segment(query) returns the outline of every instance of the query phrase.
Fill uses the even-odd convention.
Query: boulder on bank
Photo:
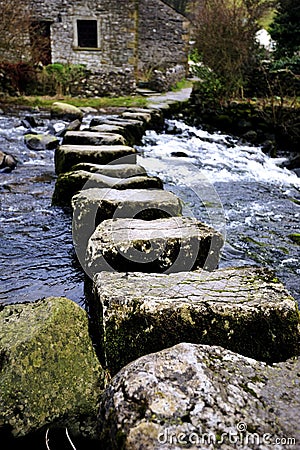
[[[68,131],[64,134],[62,145],[90,145],[88,146],[97,145],[128,145],[125,139],[122,135],[113,133],[98,132],[84,131]]]
[[[83,170],[92,173],[99,173],[110,177],[121,178],[128,178],[134,176],[140,176],[147,175],[146,169],[140,165],[136,164],[108,164],[104,165],[89,163],[80,163],[72,167],[73,171],[79,170]]]
[[[93,424],[100,394],[104,384],[104,372],[99,363],[89,336],[87,315],[77,304],[65,298],[54,298],[52,297],[32,303],[14,304],[3,307],[0,313],[1,324],[0,341],[1,360],[0,383],[0,439],[11,435],[17,438],[38,430],[44,426],[53,423],[67,427],[71,433],[79,433],[79,429],[88,436],[94,433]]]
[[[128,449],[175,450],[186,448],[213,450],[219,448],[230,450],[237,448],[245,450],[278,449],[295,448],[300,439],[299,425],[300,421],[299,393],[300,385],[300,358],[269,366],[264,363],[250,359],[220,347],[182,343],[157,353],[146,355],[124,367],[112,380],[102,395],[98,419],[98,435],[102,445],[108,450],[120,448]]]
[[[93,314],[99,313],[98,319],[103,336],[100,343],[101,363],[106,364],[113,374],[126,364],[143,355],[160,350],[182,342],[222,346],[245,356],[268,362],[277,362],[299,354],[300,317],[297,303],[269,270],[251,266],[216,270],[212,272],[201,271],[159,274],[103,272],[94,275],[93,301],[90,306],[94,308]]]
[[[51,112],[50,110],[51,118],[54,119],[59,119],[69,121],[73,121],[77,119],[81,121],[82,121],[84,115],[82,111],[78,108],[75,106],[66,103],[60,102],[54,102],[51,107]]]
[[[137,150],[134,148],[122,145],[101,145],[97,146],[77,145],[60,145],[55,151],[55,169],[57,174],[67,172],[71,170],[74,165],[81,163],[91,163],[103,165],[116,163],[117,164],[135,164],[136,160]]]
[[[29,149],[38,151],[43,150],[52,150],[56,149],[59,145],[60,144],[60,140],[55,136],[47,134],[26,134],[24,137],[24,141],[26,145]]]
[[[112,177],[97,173],[92,173],[82,170],[78,170],[60,174],[57,178],[51,204],[59,206],[70,206],[72,197],[83,189],[98,188],[109,188],[122,190],[125,189],[162,189],[163,185],[162,180],[157,177],[151,177],[146,175],[139,176],[135,176],[128,178],[120,178]]]
[[[115,218],[132,218],[144,220],[152,220],[181,215],[182,208],[180,199],[170,192],[159,189],[128,189],[124,190],[110,189],[86,189],[72,197],[73,223],[73,241],[76,252],[83,268],[87,271],[86,260],[86,250],[88,241],[97,226],[105,220]]]
[[[218,266],[220,251],[223,244],[223,236],[212,228],[200,222],[196,219],[188,217],[170,217],[172,218],[147,221],[132,219],[124,219],[106,220],[99,225],[89,240],[87,251],[87,264],[90,270],[94,273],[110,269],[114,271],[168,273],[193,270],[200,268],[212,270]]]

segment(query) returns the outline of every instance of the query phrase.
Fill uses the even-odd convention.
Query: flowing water
[[[219,133],[210,133],[190,127],[182,122],[168,121],[168,128],[173,131],[160,134],[150,131],[145,135],[143,144],[137,148],[142,152],[139,161],[151,174],[159,175],[165,183],[165,188],[174,192],[183,200],[183,214],[196,217],[220,230],[226,237],[226,243],[221,255],[220,267],[254,264],[272,268],[294,297],[300,302],[299,273],[299,247],[288,235],[299,232],[300,198],[300,180],[294,173],[278,167],[278,161],[269,158],[261,152],[260,148],[240,144],[235,138]],[[1,268],[0,303],[6,303],[30,301],[49,296],[65,296],[84,306],[83,280],[84,276],[75,256],[72,241],[72,226],[70,214],[60,208],[51,206],[51,199],[55,184],[54,151],[31,151],[24,144],[24,133],[27,129],[21,124],[22,115],[16,113],[14,116],[0,115],[0,149],[17,157],[19,161],[16,169],[10,173],[1,172],[0,261]],[[50,119],[37,114],[37,118],[43,121],[38,131],[46,132]]]
[[[262,152],[260,148],[240,143],[238,139],[219,133],[211,133],[191,127],[180,121],[167,121],[169,132],[158,134],[153,131],[147,132],[143,145],[139,149],[143,152],[141,163],[151,174],[160,176],[164,181],[166,189],[170,190],[183,200],[184,214],[195,217],[221,231],[226,239],[220,261],[220,267],[252,265],[267,267],[272,269],[300,304],[300,247],[292,239],[290,235],[300,232],[300,180],[295,173],[279,167],[280,160],[270,158]]]
[[[0,224],[0,265],[1,269],[0,302],[5,303],[31,301],[50,296],[65,296],[83,305],[84,303],[82,270],[78,267],[74,254],[71,231],[71,217],[61,209],[50,206],[55,183],[54,160],[54,150],[38,151],[29,150],[24,143],[24,134],[27,130],[21,123],[22,115],[11,117],[1,115],[0,120],[0,150],[14,155],[19,161],[16,169],[10,173],[0,173],[1,181],[1,188],[0,205],[1,209]],[[43,118],[43,125],[36,130],[45,133],[50,122],[48,118]]]

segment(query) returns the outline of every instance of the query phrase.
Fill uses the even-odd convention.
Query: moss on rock
[[[0,337],[1,359],[0,384],[0,434],[5,429],[9,429],[12,435],[16,437],[25,435],[53,422],[71,424],[71,429],[77,428],[77,433],[82,419],[87,420],[95,415],[99,396],[103,387],[104,373],[95,354],[88,332],[88,326],[87,315],[79,306],[69,299],[51,297],[37,302],[25,304],[15,304],[4,307],[0,312],[1,328]]]

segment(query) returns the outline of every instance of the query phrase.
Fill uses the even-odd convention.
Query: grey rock
[[[89,335],[87,314],[74,302],[65,298],[55,298],[51,297],[32,303],[14,304],[3,307],[0,313],[1,324],[0,339],[1,370],[0,375],[0,440],[7,429],[15,437],[24,436],[54,422],[58,424],[68,426],[70,432],[79,433],[79,429],[90,436],[94,436],[93,422],[97,413],[99,397],[104,386],[105,373],[98,361]]]
[[[99,173],[107,176],[119,178],[126,178],[134,176],[145,175],[147,174],[146,169],[140,165],[136,164],[108,164],[104,165],[89,163],[80,163],[72,167],[72,170],[84,170],[93,173]]]
[[[24,137],[24,141],[27,147],[32,150],[53,150],[57,148],[59,146],[60,142],[58,138],[52,135],[40,134],[26,134]]]
[[[107,365],[114,375],[125,364],[143,355],[166,348],[181,342],[188,342],[211,345],[219,345],[243,355],[267,362],[277,362],[299,354],[300,320],[298,305],[270,270],[251,266],[217,270],[210,272],[204,270],[166,274],[101,272],[94,275],[93,301],[94,315],[99,314],[98,320],[103,334],[100,343],[103,364]]]
[[[1,151],[0,152],[0,169],[4,169],[4,171],[10,171],[16,168],[17,164],[17,160],[14,156]]]
[[[98,419],[98,437],[103,447],[109,450],[121,449],[178,450],[184,448],[213,450],[217,449],[228,450],[238,449],[242,450],[299,449],[300,435],[299,427],[300,419],[299,397],[300,383],[300,362],[299,358],[270,366],[232,352],[221,347],[181,343],[160,352],[147,355],[127,365],[113,378],[102,396]]]
[[[122,135],[118,134],[111,133],[84,131],[67,131],[63,138],[62,145],[126,145],[127,143],[125,139]]]
[[[82,163],[93,163],[103,165],[112,163],[119,164],[135,164],[136,160],[137,150],[134,148],[122,145],[101,145],[97,146],[77,145],[60,145],[55,151],[55,169],[57,174],[69,171],[77,164]]]
[[[97,173],[93,173],[82,170],[77,170],[75,171],[67,172],[59,175],[56,181],[54,192],[52,198],[53,205],[62,206],[70,206],[72,197],[83,189],[98,188],[109,188],[122,190],[125,189],[163,189],[163,182],[157,177],[148,177],[147,175],[135,176],[128,178],[117,178]]]
[[[167,191],[155,189],[128,189],[124,190],[110,189],[86,189],[72,197],[73,223],[73,241],[76,252],[83,268],[89,273],[86,263],[86,252],[88,240],[98,225],[105,220],[115,218],[132,218],[144,220],[152,220],[174,216],[180,216],[182,211],[181,202],[177,196]]]
[[[140,112],[134,111],[136,112],[127,111],[125,112],[123,112],[120,116],[121,118],[128,119],[136,120],[144,122],[147,126],[151,123],[152,118],[151,113],[147,112]]]
[[[81,121],[82,121],[84,113],[78,108],[72,105],[66,103],[60,102],[54,102],[51,107],[51,112],[50,110],[51,118],[54,119],[59,119],[68,121],[72,121],[77,119]]]
[[[107,265],[114,271],[148,272],[169,273],[193,270],[203,267],[207,270],[213,270],[218,266],[220,251],[223,244],[223,236],[212,228],[192,218],[186,217],[172,217],[172,218],[147,221],[132,219],[124,219],[106,220],[99,225],[89,240],[87,251],[87,264],[90,270],[94,273],[104,270],[108,270]]]
[[[136,143],[141,140],[146,130],[146,126],[144,122],[139,120],[127,119],[119,117],[112,117],[108,119],[104,118],[96,118],[96,117],[91,120],[90,124],[90,128],[100,125],[108,125],[117,126],[121,127],[125,129],[127,134],[127,138],[131,141],[132,139]]]

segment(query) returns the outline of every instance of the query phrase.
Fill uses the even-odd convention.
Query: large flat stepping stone
[[[152,177],[145,175],[135,176],[123,179],[109,176],[97,173],[92,173],[82,170],[78,170],[60,174],[57,178],[51,204],[59,206],[70,206],[72,197],[83,189],[96,188],[110,188],[122,190],[127,189],[163,189],[163,183],[161,179],[157,177]]]
[[[92,146],[82,145],[62,145],[55,150],[55,169],[57,174],[70,171],[74,165],[85,162],[90,163],[100,164],[102,165],[115,163],[118,164],[136,164],[137,149],[123,145],[101,145],[97,146],[91,145]]]
[[[252,266],[217,270],[212,272],[200,271],[165,274],[102,272],[95,275],[93,292],[94,300],[91,304],[99,314],[100,352],[103,361],[114,374],[124,365],[143,355],[160,350],[182,342],[213,345],[219,345],[246,356],[271,363],[284,360],[299,353],[299,312],[297,304],[284,287],[269,270]]]
[[[219,346],[210,346],[181,343],[163,351],[146,355],[121,369],[108,385],[100,399],[100,411],[98,417],[98,437],[102,444],[102,448],[112,449],[121,448],[135,450],[146,449],[160,450],[204,449],[245,450],[298,449],[300,440],[300,399],[299,395],[300,383],[300,357],[270,366],[227,350]]]
[[[62,144],[65,145],[127,145],[126,139],[122,135],[113,133],[98,132],[84,131],[67,131],[63,138]]]
[[[83,170],[92,173],[99,173],[108,176],[118,178],[126,178],[134,176],[147,175],[146,169],[140,165],[136,164],[108,164],[104,165],[89,163],[80,163],[72,167],[73,171],[79,170]]]
[[[88,272],[85,259],[88,240],[95,230],[98,225],[105,220],[116,218],[132,218],[144,220],[152,220],[181,215],[182,207],[180,199],[172,193],[167,191],[155,189],[128,189],[124,190],[110,189],[86,189],[72,197],[73,223],[73,241],[76,252],[83,268]]]
[[[149,272],[168,273],[193,270],[201,267],[211,271],[218,266],[220,251],[223,244],[223,239],[222,235],[210,227],[193,218],[187,217],[173,217],[168,219],[160,219],[148,221],[133,219],[124,219],[106,220],[99,225],[89,240],[87,251],[87,264],[90,270],[95,273],[109,268],[113,271]]]

